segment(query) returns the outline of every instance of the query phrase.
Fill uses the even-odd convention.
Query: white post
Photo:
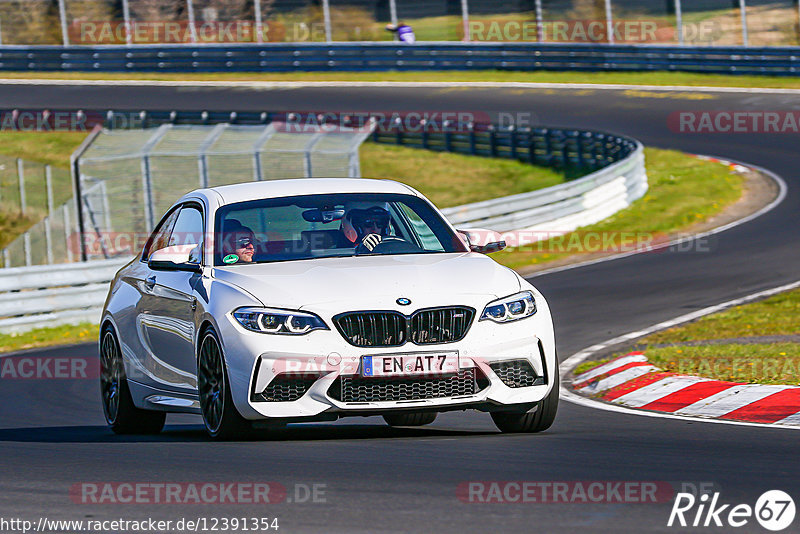
[[[52,243],[51,222],[54,212],[52,182],[52,170],[50,166],[46,164],[45,169],[45,177],[48,214],[45,219],[45,238],[46,242],[47,264],[53,264],[54,258]]]
[[[67,252],[67,261],[72,264],[73,261],[73,255],[72,250],[70,246],[70,240],[72,227],[70,219],[69,208],[69,204],[64,204],[62,208],[63,212],[64,223],[65,241],[67,244],[66,250]],[[79,235],[77,241],[79,243],[81,238]]]
[[[741,14],[742,36],[744,46],[749,46],[749,41],[747,24],[746,5],[746,0],[739,0],[740,10]]]
[[[676,30],[678,34],[678,45],[684,45],[684,38],[682,20],[682,11],[681,0],[674,0],[675,11],[676,19]]]
[[[190,38],[192,43],[197,43],[197,33],[195,17],[193,4],[192,0],[187,0],[187,6],[188,20],[190,32]]]
[[[464,35],[463,40],[468,42],[471,41],[471,37],[469,33],[469,19],[468,4],[468,0],[461,0],[462,22]]]
[[[17,169],[19,189],[20,203],[21,214],[25,215],[27,210],[26,207],[26,193],[25,189],[24,168],[24,164],[22,159],[17,158]]]
[[[389,0],[391,24],[396,27],[398,23],[396,3],[396,0]],[[394,40],[397,41],[399,36],[395,32],[394,36]]]
[[[263,43],[263,28],[262,21],[261,4],[260,0],[254,0],[255,23],[255,27],[257,36],[257,43]]]
[[[65,0],[59,0],[58,3],[60,20],[61,26],[62,38],[63,46],[69,46],[69,40],[67,28],[67,18],[65,4]]]
[[[542,0],[535,0],[535,13],[537,33],[537,42],[543,42],[544,40],[543,16],[542,11]]]
[[[613,18],[612,13],[611,0],[605,0],[605,12],[607,31],[607,39],[609,44],[614,44],[615,40],[613,30]]]
[[[123,10],[124,27],[125,33],[126,45],[130,46],[132,43],[132,33],[130,13],[129,4],[128,0],[122,0]]]
[[[330,11],[329,0],[322,0],[323,11],[325,32],[326,38],[326,42],[328,43],[332,42],[332,35],[331,20]]]

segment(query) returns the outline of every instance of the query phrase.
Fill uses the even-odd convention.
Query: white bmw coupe
[[[506,245],[476,230],[455,230],[429,200],[410,187],[393,181],[360,179],[305,179],[248,183],[198,190],[185,195],[166,212],[139,255],[114,276],[102,315],[100,339],[102,404],[108,424],[116,433],[153,433],[162,430],[167,412],[201,413],[207,433],[214,438],[233,438],[249,430],[299,422],[334,420],[346,416],[381,416],[392,426],[417,426],[432,423],[438,412],[471,409],[489,412],[498,428],[506,432],[537,432],[547,429],[555,418],[559,397],[559,377],[552,320],[546,300],[531,284],[485,255]]]

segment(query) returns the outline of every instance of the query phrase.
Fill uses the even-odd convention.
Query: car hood
[[[213,276],[244,289],[263,302],[265,306],[295,309],[399,309],[396,300],[401,297],[412,300],[412,310],[435,305],[484,302],[518,292],[521,286],[515,273],[486,256],[474,253],[437,253],[326,258],[215,268]]]

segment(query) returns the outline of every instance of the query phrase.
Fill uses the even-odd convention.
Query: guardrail
[[[741,74],[762,74],[796,76],[800,71],[800,47],[689,47],[685,46],[482,42],[478,43],[431,42],[408,45],[391,42],[355,42],[351,43],[296,43],[173,45],[97,46],[0,46],[0,71],[85,71],[108,72],[279,72],[299,71],[468,70],[486,69],[515,70],[642,71],[662,70]]]
[[[45,327],[83,322],[97,322],[108,291],[108,285],[117,271],[130,259],[116,259],[81,263],[0,269],[0,332],[5,333],[17,332],[39,327]]]

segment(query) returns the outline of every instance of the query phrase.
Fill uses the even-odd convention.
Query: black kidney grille
[[[397,312],[387,311],[365,312],[351,312],[335,316],[334,322],[340,332],[350,344],[360,347],[401,346],[410,340],[413,344],[422,345],[456,342],[464,338],[474,318],[475,312],[471,307],[446,307],[421,310],[408,317]]]
[[[456,342],[463,339],[473,319],[474,311],[470,308],[461,307],[443,308],[419,311],[411,317],[411,338],[412,342],[419,345]]]
[[[400,346],[406,342],[407,330],[405,317],[399,313],[387,312],[368,312],[366,313],[350,313],[339,316],[335,319],[336,325],[342,334],[351,344],[361,347],[384,346]]]

